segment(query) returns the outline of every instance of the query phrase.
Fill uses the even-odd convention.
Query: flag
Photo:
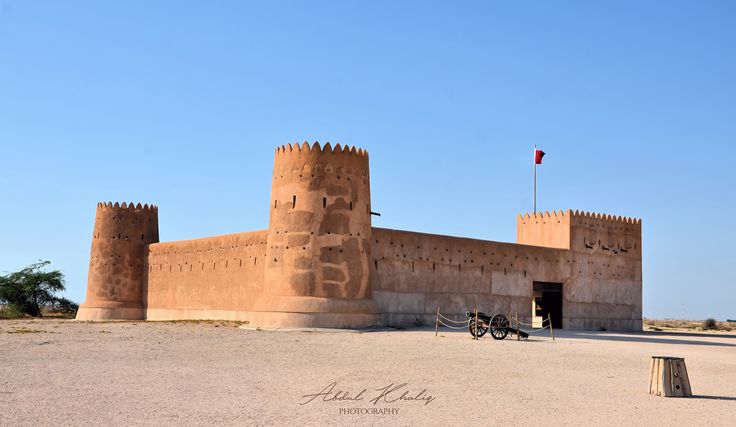
[[[534,160],[535,164],[542,164],[542,159],[543,157],[546,153],[541,150],[535,148],[534,156]]]

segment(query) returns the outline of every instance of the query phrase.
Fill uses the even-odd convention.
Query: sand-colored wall
[[[443,313],[462,319],[466,311],[477,306],[479,310],[489,313],[518,313],[522,321],[529,322],[531,318],[532,281],[565,282],[570,275],[569,251],[564,250],[403,231],[373,228],[373,269],[372,273],[373,295],[382,313],[384,325],[433,324],[436,310],[439,304]]]
[[[497,242],[377,228],[372,228],[368,261],[372,307],[348,299],[307,296],[294,304],[267,290],[280,284],[270,282],[265,274],[268,255],[268,230],[233,234],[176,242],[145,244],[145,239],[158,239],[157,229],[133,210],[123,210],[121,214],[108,215],[109,206],[98,213],[94,235],[87,303],[83,305],[80,318],[146,318],[152,320],[187,319],[224,319],[247,320],[255,324],[272,325],[353,327],[371,322],[395,326],[432,324],[437,306],[447,315],[462,319],[466,310],[476,307],[489,313],[518,313],[524,322],[531,322],[531,302],[533,281],[563,283],[563,327],[577,329],[640,330],[642,309],[641,221],[577,213],[570,214],[570,249]],[[131,242],[131,236],[139,236],[128,229],[133,222],[151,228],[141,242]],[[121,273],[114,269],[124,256],[133,262],[138,251],[143,266],[134,262]],[[380,319],[372,320],[373,311],[380,313]],[[340,241],[332,247],[340,254]],[[144,310],[142,314],[131,313],[131,309]],[[132,286],[116,286],[124,281]],[[105,261],[112,254],[114,262]]]
[[[238,317],[224,312],[253,310],[264,289],[263,279],[267,231],[259,231],[224,235],[191,240],[153,244],[149,246],[146,267],[147,284],[144,295],[144,303],[147,307],[147,318],[153,320],[187,318],[211,318],[214,312],[216,318],[234,318]]]
[[[610,330],[640,330],[642,314],[642,263],[641,240],[641,221],[636,219],[574,211],[570,216],[571,255],[574,260],[568,287],[567,328],[594,329],[604,327]],[[608,320],[601,323],[602,317]]]
[[[614,253],[600,248],[590,249],[585,247],[568,250],[377,228],[372,228],[370,273],[372,296],[381,314],[380,323],[389,326],[405,326],[419,324],[433,324],[437,305],[447,315],[462,319],[466,310],[476,307],[488,313],[518,314],[523,322],[531,322],[532,285],[534,281],[563,283],[563,327],[577,329],[641,330],[641,271],[640,252]],[[152,320],[198,318],[220,318],[280,323],[289,320],[281,316],[272,316],[264,275],[267,230],[184,241],[153,244],[149,246],[145,300],[148,318]],[[288,307],[284,310],[291,320],[306,316],[304,325],[314,325],[314,316]],[[329,308],[340,311],[331,299],[309,299],[310,304],[330,304]],[[338,313],[331,316],[326,322],[337,322]]]
[[[533,281],[563,283],[563,327],[575,329],[641,330],[641,261],[634,252],[617,258],[616,254],[598,254],[544,247],[524,245],[374,228],[372,238],[373,271],[372,278],[373,296],[379,306],[384,324],[391,325],[433,324],[435,311],[439,304],[442,312],[461,319],[466,310],[476,307],[488,313],[519,314],[521,321],[530,322]]]

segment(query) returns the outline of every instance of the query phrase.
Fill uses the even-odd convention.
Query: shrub
[[[714,330],[718,329],[718,326],[716,320],[712,318],[707,318],[709,319],[704,320],[702,324],[703,329],[708,330]]]
[[[25,317],[23,311],[16,306],[12,304],[7,304],[3,305],[0,305],[0,319],[15,319]]]

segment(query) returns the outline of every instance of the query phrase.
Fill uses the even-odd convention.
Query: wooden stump
[[[651,394],[668,397],[688,397],[692,396],[692,392],[685,364],[684,358],[664,356],[652,356],[649,392]]]

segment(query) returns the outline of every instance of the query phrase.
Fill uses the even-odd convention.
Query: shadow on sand
[[[611,332],[556,329],[554,333],[556,338],[569,339],[595,340],[629,342],[636,342],[658,344],[693,345],[723,347],[736,347],[736,334],[725,334],[685,332],[646,331],[642,332]],[[434,327],[424,326],[413,326],[404,328],[383,327],[365,330],[361,332],[397,332],[430,331],[434,334]],[[452,329],[440,327],[439,334],[453,337],[467,335],[468,339],[472,339],[467,329]],[[539,331],[532,333],[528,342],[552,342],[547,331]],[[709,340],[714,338],[733,340],[735,342],[721,342]],[[516,336],[510,334],[505,340],[516,340]],[[490,334],[486,334],[481,340],[491,339]]]
[[[736,347],[736,342],[732,343],[727,343],[708,340],[707,338],[725,339],[736,339],[736,335],[730,334],[715,334],[699,333],[677,332],[623,332],[619,333],[615,332],[579,331],[561,330],[555,334],[562,338],[614,341],[650,343],[657,344],[694,345],[725,347]]]
[[[736,397],[719,396],[699,395],[693,395],[691,398],[701,399],[712,400],[736,401]]]

